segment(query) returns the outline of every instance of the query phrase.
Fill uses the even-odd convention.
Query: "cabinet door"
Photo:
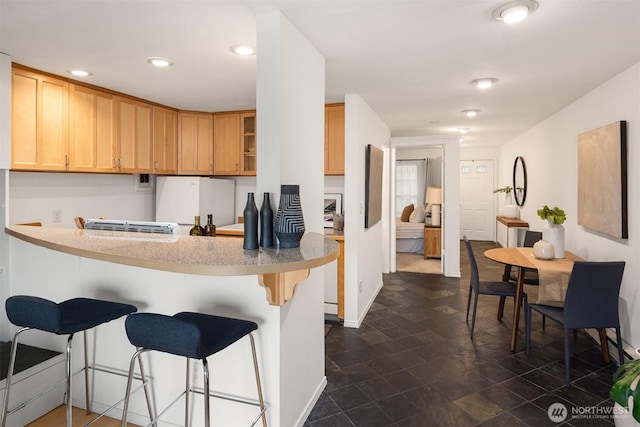
[[[153,109],[153,118],[154,164],[154,168],[153,172],[156,174],[177,174],[177,111],[154,106]]]
[[[240,155],[242,151],[240,141],[240,113],[223,113],[214,115],[213,164],[213,175],[241,175],[240,170]]]
[[[344,156],[345,144],[345,119],[344,104],[336,104],[325,106],[325,175],[344,175],[345,155]]]
[[[241,151],[241,175],[256,176],[257,160],[257,149],[256,112],[241,113]]]
[[[116,153],[114,98],[111,94],[72,84],[70,84],[70,120],[69,143],[69,171],[110,172],[114,171],[113,163]]]
[[[68,158],[68,92],[69,84],[64,81],[41,75],[24,70],[13,68],[12,76],[12,169],[21,170],[34,170],[53,171],[66,170]]]
[[[213,117],[211,114],[199,113],[178,113],[178,173],[185,175],[211,175],[213,170],[213,163],[212,159],[213,147]]]
[[[151,173],[152,169],[152,133],[151,129],[152,111],[151,105],[127,98],[117,97],[118,103],[118,146],[117,167],[119,172],[128,173]]]

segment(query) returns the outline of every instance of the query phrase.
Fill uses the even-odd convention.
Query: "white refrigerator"
[[[156,216],[155,221],[162,222],[170,222],[179,223],[181,230],[181,234],[187,234],[194,223],[195,216],[199,214],[203,228],[206,223],[208,214],[213,214],[213,222],[217,227],[235,223],[235,181],[231,179],[225,179],[191,176],[158,176],[156,183]]]

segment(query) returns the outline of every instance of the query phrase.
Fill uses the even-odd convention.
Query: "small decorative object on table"
[[[274,238],[273,223],[274,219],[274,215],[270,200],[270,193],[265,192],[262,207],[261,205],[260,216],[261,225],[260,230],[260,246],[267,248],[273,247],[275,245]]]
[[[554,259],[554,249],[553,245],[549,242],[545,240],[539,240],[538,242],[534,243],[533,248],[533,253],[536,258],[544,260]]]
[[[253,250],[258,249],[258,211],[254,201],[254,192],[249,192],[246,206],[243,213],[244,217],[244,226],[243,249],[248,250]]]
[[[278,239],[280,248],[292,248],[299,247],[300,241],[305,231],[304,221],[299,192],[299,185],[282,185],[279,206],[276,214],[275,227],[275,233]]]
[[[562,225],[566,219],[565,211],[557,207],[551,209],[545,204],[542,209],[537,210],[537,214],[541,219],[546,220],[546,224],[542,227],[542,239],[552,243],[554,250],[554,258],[564,258],[564,228]]]

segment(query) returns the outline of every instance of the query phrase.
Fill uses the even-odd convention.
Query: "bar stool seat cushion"
[[[10,322],[17,326],[28,327],[61,335],[74,333],[94,328],[99,325],[132,313],[137,312],[137,307],[129,304],[86,298],[75,298],[59,303],[42,298],[33,296],[18,295],[10,297],[6,300],[6,313]]]
[[[127,335],[131,344],[137,347],[165,352],[180,356],[196,359],[203,359],[225,348],[258,328],[257,324],[250,321],[190,312],[181,312],[172,316],[154,313],[138,313],[127,318],[125,324]]]

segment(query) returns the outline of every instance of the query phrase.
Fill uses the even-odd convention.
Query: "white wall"
[[[149,221],[153,220],[153,206],[154,192],[146,190],[141,192],[136,192],[135,175],[17,172],[9,172],[9,224],[39,221],[45,226],[64,227],[75,227],[74,218],[80,216],[87,218],[96,218],[102,216],[113,219],[142,220]],[[53,224],[53,211],[58,209],[62,212],[62,222]]]
[[[382,220],[368,229],[364,229],[365,181],[365,151],[368,143],[380,148],[389,144],[390,130],[359,95],[350,94],[345,97],[345,158],[349,160],[344,179],[345,193],[344,203],[345,217],[345,314],[344,326],[359,327],[369,308],[383,284],[382,280],[383,252],[381,248],[383,240],[382,233],[383,226]]]
[[[295,184],[300,185],[300,195],[306,231],[323,233],[324,155],[324,124],[325,60],[318,50],[277,10],[257,16],[257,98],[258,156],[256,187],[258,195],[268,191],[274,195],[274,205],[279,204],[280,185]],[[324,269],[313,269],[309,278],[297,286],[295,298],[301,297],[298,303],[284,305],[281,310],[280,385],[279,418],[272,419],[271,425],[291,426],[302,425],[326,385],[324,369]]]
[[[528,179],[527,198],[524,206],[521,210],[521,218],[529,222],[531,229],[540,230],[543,222],[537,217],[536,210],[546,204],[564,209],[567,215],[565,248],[589,261],[625,260],[626,264],[620,296],[620,314],[624,340],[633,347],[640,347],[640,267],[637,262],[640,254],[640,221],[637,213],[640,208],[640,193],[636,184],[640,181],[640,151],[638,147],[640,140],[640,63],[638,63],[566,107],[528,131],[501,147],[498,183],[507,183],[511,182],[512,165],[516,156],[522,156],[526,163]],[[629,239],[613,239],[588,230],[577,224],[577,135],[619,120],[627,120],[628,150],[628,197]]]
[[[442,147],[421,147],[419,148],[400,148],[396,150],[396,160],[419,159],[435,158],[442,155]]]

